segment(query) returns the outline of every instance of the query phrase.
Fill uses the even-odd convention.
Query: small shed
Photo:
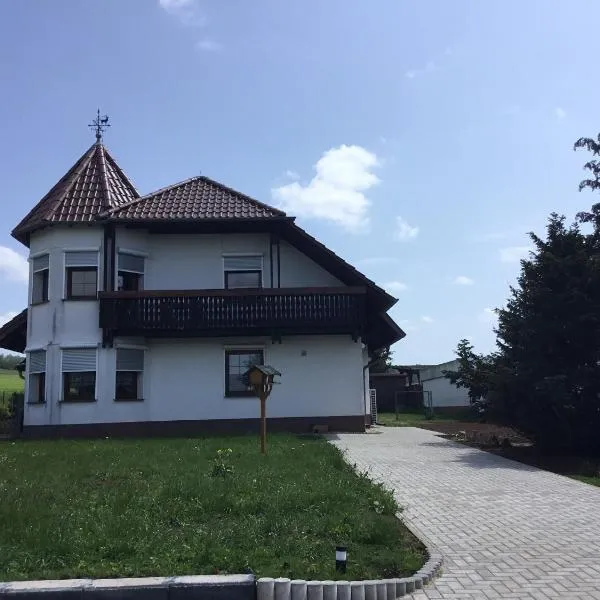
[[[419,378],[419,371],[411,367],[392,367],[383,372],[369,373],[369,387],[376,390],[377,408],[378,412],[394,412],[397,405],[399,410],[419,410],[423,408],[423,396]]]

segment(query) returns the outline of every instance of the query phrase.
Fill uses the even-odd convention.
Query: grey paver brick
[[[347,452],[348,461],[392,489],[404,511],[404,519],[425,542],[437,548],[444,556],[443,574],[429,586],[412,594],[413,600],[430,600],[517,598],[528,600],[571,598],[600,598],[600,493],[600,489],[566,478],[443,439],[433,432],[414,428],[378,428],[372,433],[331,435],[330,441]]]

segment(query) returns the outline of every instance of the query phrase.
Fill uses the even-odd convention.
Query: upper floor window
[[[31,304],[40,304],[48,301],[49,277],[49,255],[47,254],[33,258],[32,263],[32,273],[33,271],[32,283]]]
[[[118,252],[118,266],[117,287],[118,291],[141,291],[143,287],[145,260],[143,256],[136,255],[123,252]]]
[[[243,288],[262,288],[262,255],[241,255],[239,256],[224,256],[224,281],[226,289]]]
[[[27,360],[28,364],[28,380],[27,401],[30,403],[45,403],[45,394],[46,350],[29,351]]]
[[[66,299],[92,299],[97,297],[98,285],[98,251],[70,251],[65,253],[66,281]]]

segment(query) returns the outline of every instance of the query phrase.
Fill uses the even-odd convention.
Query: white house
[[[454,371],[458,369],[459,363],[458,359],[444,363],[438,365],[430,366],[420,370],[420,379],[424,392],[430,392],[432,404],[433,408],[445,408],[466,407],[470,405],[470,401],[468,395],[468,391],[464,388],[458,388],[449,381],[444,375],[443,371]]]
[[[371,353],[400,339],[405,335],[386,313],[396,300],[295,224],[293,217],[201,175],[141,197],[104,146],[101,136],[13,230],[12,235],[30,250],[29,307],[0,330],[0,347],[26,352],[24,435],[87,435],[166,434],[255,430],[260,403],[250,397],[241,377],[250,364],[271,364],[283,374],[267,405],[270,429],[308,431],[319,424],[334,430],[363,431],[368,410],[368,361]]]

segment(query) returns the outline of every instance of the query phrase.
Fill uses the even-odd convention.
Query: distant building
[[[452,371],[458,369],[458,359],[437,365],[425,367],[420,370],[420,378],[422,386],[424,392],[431,392],[431,399],[433,408],[460,407],[464,407],[470,404],[467,390],[463,388],[458,388],[454,385],[444,376],[443,371]]]

